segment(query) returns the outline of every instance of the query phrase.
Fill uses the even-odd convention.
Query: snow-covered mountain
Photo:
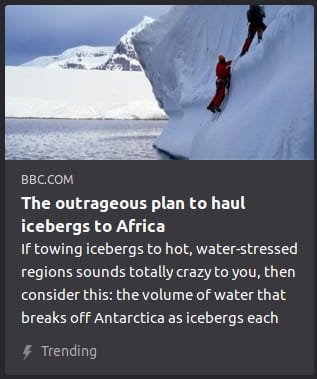
[[[70,48],[64,51],[62,54],[54,56],[45,56],[36,58],[30,61],[23,64],[22,66],[29,67],[42,67],[59,68],[82,69],[91,69],[107,61],[114,51],[114,47],[103,47],[81,46],[77,46],[79,47]]]
[[[134,46],[133,42],[133,38],[139,33],[147,28],[155,20],[149,17],[144,17],[144,19],[136,26],[131,29],[125,34],[121,38],[112,55],[108,61],[96,68],[98,69],[105,70],[136,71],[142,71],[142,68],[139,62]]]
[[[53,56],[45,56],[36,58],[21,65],[27,67],[59,68],[68,69],[93,69],[117,71],[142,71],[133,42],[133,38],[139,33],[149,26],[155,20],[149,17],[144,17],[142,21],[136,26],[132,28],[120,38],[119,43],[114,47],[103,47],[81,46],[68,49],[59,55]]]
[[[5,106],[5,117],[98,119],[167,119],[164,111],[159,105],[153,94],[151,86],[140,65],[131,39],[153,22],[151,18],[145,18],[141,23],[123,36],[116,48],[112,47],[96,48],[85,46],[69,49],[57,57],[40,57],[19,67],[6,67]],[[98,60],[99,64],[108,62],[108,66],[103,71],[94,69]],[[69,70],[64,70],[60,68],[72,68]]]
[[[157,147],[176,156],[181,156],[193,159],[313,159],[314,155],[314,8],[309,5],[265,5],[266,15],[265,22],[268,26],[264,34],[262,43],[258,44],[255,37],[249,52],[235,63],[232,75],[232,83],[226,108],[217,121],[212,121],[212,114],[205,109],[215,91],[215,67],[218,55],[222,54],[231,59],[238,57],[247,34],[246,15],[248,5],[189,5],[187,6],[176,6],[163,18],[153,23],[149,27],[134,37],[134,45],[141,63],[151,83],[156,97],[169,116],[168,125],[156,142]]]

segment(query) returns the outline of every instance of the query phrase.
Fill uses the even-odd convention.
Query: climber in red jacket
[[[217,78],[216,83],[216,94],[207,107],[207,109],[214,113],[221,112],[220,106],[225,96],[226,88],[230,88],[231,70],[231,65],[232,61],[227,61],[223,55],[218,56],[218,63],[216,67],[216,74]]]

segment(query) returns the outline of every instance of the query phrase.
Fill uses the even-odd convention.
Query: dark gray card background
[[[314,185],[313,162],[251,161],[238,162],[182,161],[134,162],[6,161],[6,246],[5,256],[6,260],[6,373],[11,374],[262,374],[312,374],[314,361],[313,338],[314,309],[313,304],[314,254]],[[258,244],[291,244],[298,240],[301,253],[297,256],[272,257],[214,256],[199,258],[146,257],[131,259],[124,257],[107,257],[81,258],[20,256],[20,244],[27,241],[51,244],[61,242],[79,244],[89,241],[97,243],[126,244],[166,243],[210,244],[218,242],[225,244],[253,243]],[[250,280],[171,281],[159,280],[50,280],[40,281],[19,279],[20,267],[63,267],[109,267],[117,264],[139,266],[165,264],[169,266],[200,267],[218,266],[231,267],[261,267],[272,264],[277,267],[295,267],[297,272],[296,280],[287,279],[254,281]],[[249,290],[265,287],[272,290],[282,288],[288,291],[288,301],[283,303],[254,302],[217,303],[213,302],[155,303],[133,302],[119,303],[23,303],[19,301],[19,294],[22,289],[65,288],[142,289],[231,289],[235,288]],[[48,313],[54,310],[61,313],[73,313],[82,311],[131,313],[143,311],[166,314],[191,312],[230,313],[268,313],[272,310],[280,315],[280,325],[254,326],[247,325],[232,327],[218,325],[188,326],[149,326],[145,325],[133,326],[72,325],[62,326],[25,326],[19,324],[22,308],[28,313]],[[79,196],[83,199],[156,199],[165,194],[169,199],[186,199],[190,196],[208,200],[211,193],[222,199],[236,199],[245,194],[247,201],[247,211],[164,211],[153,214],[144,211],[116,212],[103,214],[96,211],[69,211],[56,214],[52,211],[23,211],[20,196],[33,194],[42,199],[64,199]],[[33,221],[49,218],[55,221],[67,221],[110,220],[135,218],[166,222],[167,233],[133,233],[87,234],[77,237],[61,233],[43,234],[20,233],[20,219],[24,217]],[[40,345],[70,346],[76,343],[85,346],[97,346],[98,360],[45,358],[40,355]],[[20,174],[74,174],[75,185],[20,185]],[[33,344],[33,354],[24,362],[22,352],[26,344]]]

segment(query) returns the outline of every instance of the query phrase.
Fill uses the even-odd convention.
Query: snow
[[[68,49],[58,56],[39,57],[18,67],[6,67],[5,108],[6,117],[19,118],[58,118],[93,119],[167,119],[166,114],[159,105],[153,94],[151,86],[141,67],[134,49],[132,38],[145,29],[155,21],[151,18],[145,17],[137,26],[129,30],[120,40],[116,47],[101,47],[81,46]],[[93,70],[97,67],[103,67],[103,70]],[[69,68],[64,71],[60,68]]]
[[[39,57],[32,60],[23,64],[22,66],[27,67],[36,67],[59,68],[63,68],[64,65],[71,64],[81,65],[85,69],[92,69],[104,63],[109,59],[112,54],[114,50],[114,46],[106,47],[98,47],[88,46],[84,45],[67,49],[62,53],[60,55]]]
[[[158,105],[149,82],[143,72],[105,71],[93,70],[64,70],[51,68],[27,67],[5,67],[5,74],[6,83],[5,88],[5,117],[28,118],[57,118],[92,119],[166,119],[166,114]]]
[[[119,42],[115,48],[111,57],[106,63],[98,67],[99,69],[110,70],[135,71],[142,71],[142,68],[138,59],[137,54],[134,47],[133,38],[139,33],[145,30],[150,24],[154,22],[154,19],[146,16],[139,24],[132,28],[120,38]]]
[[[124,42],[129,41],[127,42],[132,43],[132,38],[138,34],[142,31],[144,31],[149,25],[155,21],[153,18],[146,16],[145,16],[139,24],[132,28],[122,37],[121,37],[120,41]]]
[[[186,6],[176,6],[165,16],[134,37],[134,45],[143,68],[152,85],[155,96],[163,106],[169,117],[168,125],[156,141],[156,147],[176,156],[192,159],[314,159],[314,7],[307,5],[265,5],[267,17],[264,21],[269,26],[264,34],[262,43],[258,44],[255,38],[248,53],[237,61],[233,68],[232,83],[226,108],[217,121],[212,121],[213,115],[205,109],[215,91],[215,67],[218,55],[222,54],[231,59],[238,57],[247,34],[246,15],[248,5],[190,5]]]

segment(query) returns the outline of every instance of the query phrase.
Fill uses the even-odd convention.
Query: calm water
[[[6,119],[5,124],[5,158],[9,160],[105,160],[155,160],[170,159],[166,155],[157,151],[153,146],[154,139],[161,133],[162,128],[166,125],[166,121],[87,120],[23,119]]]

